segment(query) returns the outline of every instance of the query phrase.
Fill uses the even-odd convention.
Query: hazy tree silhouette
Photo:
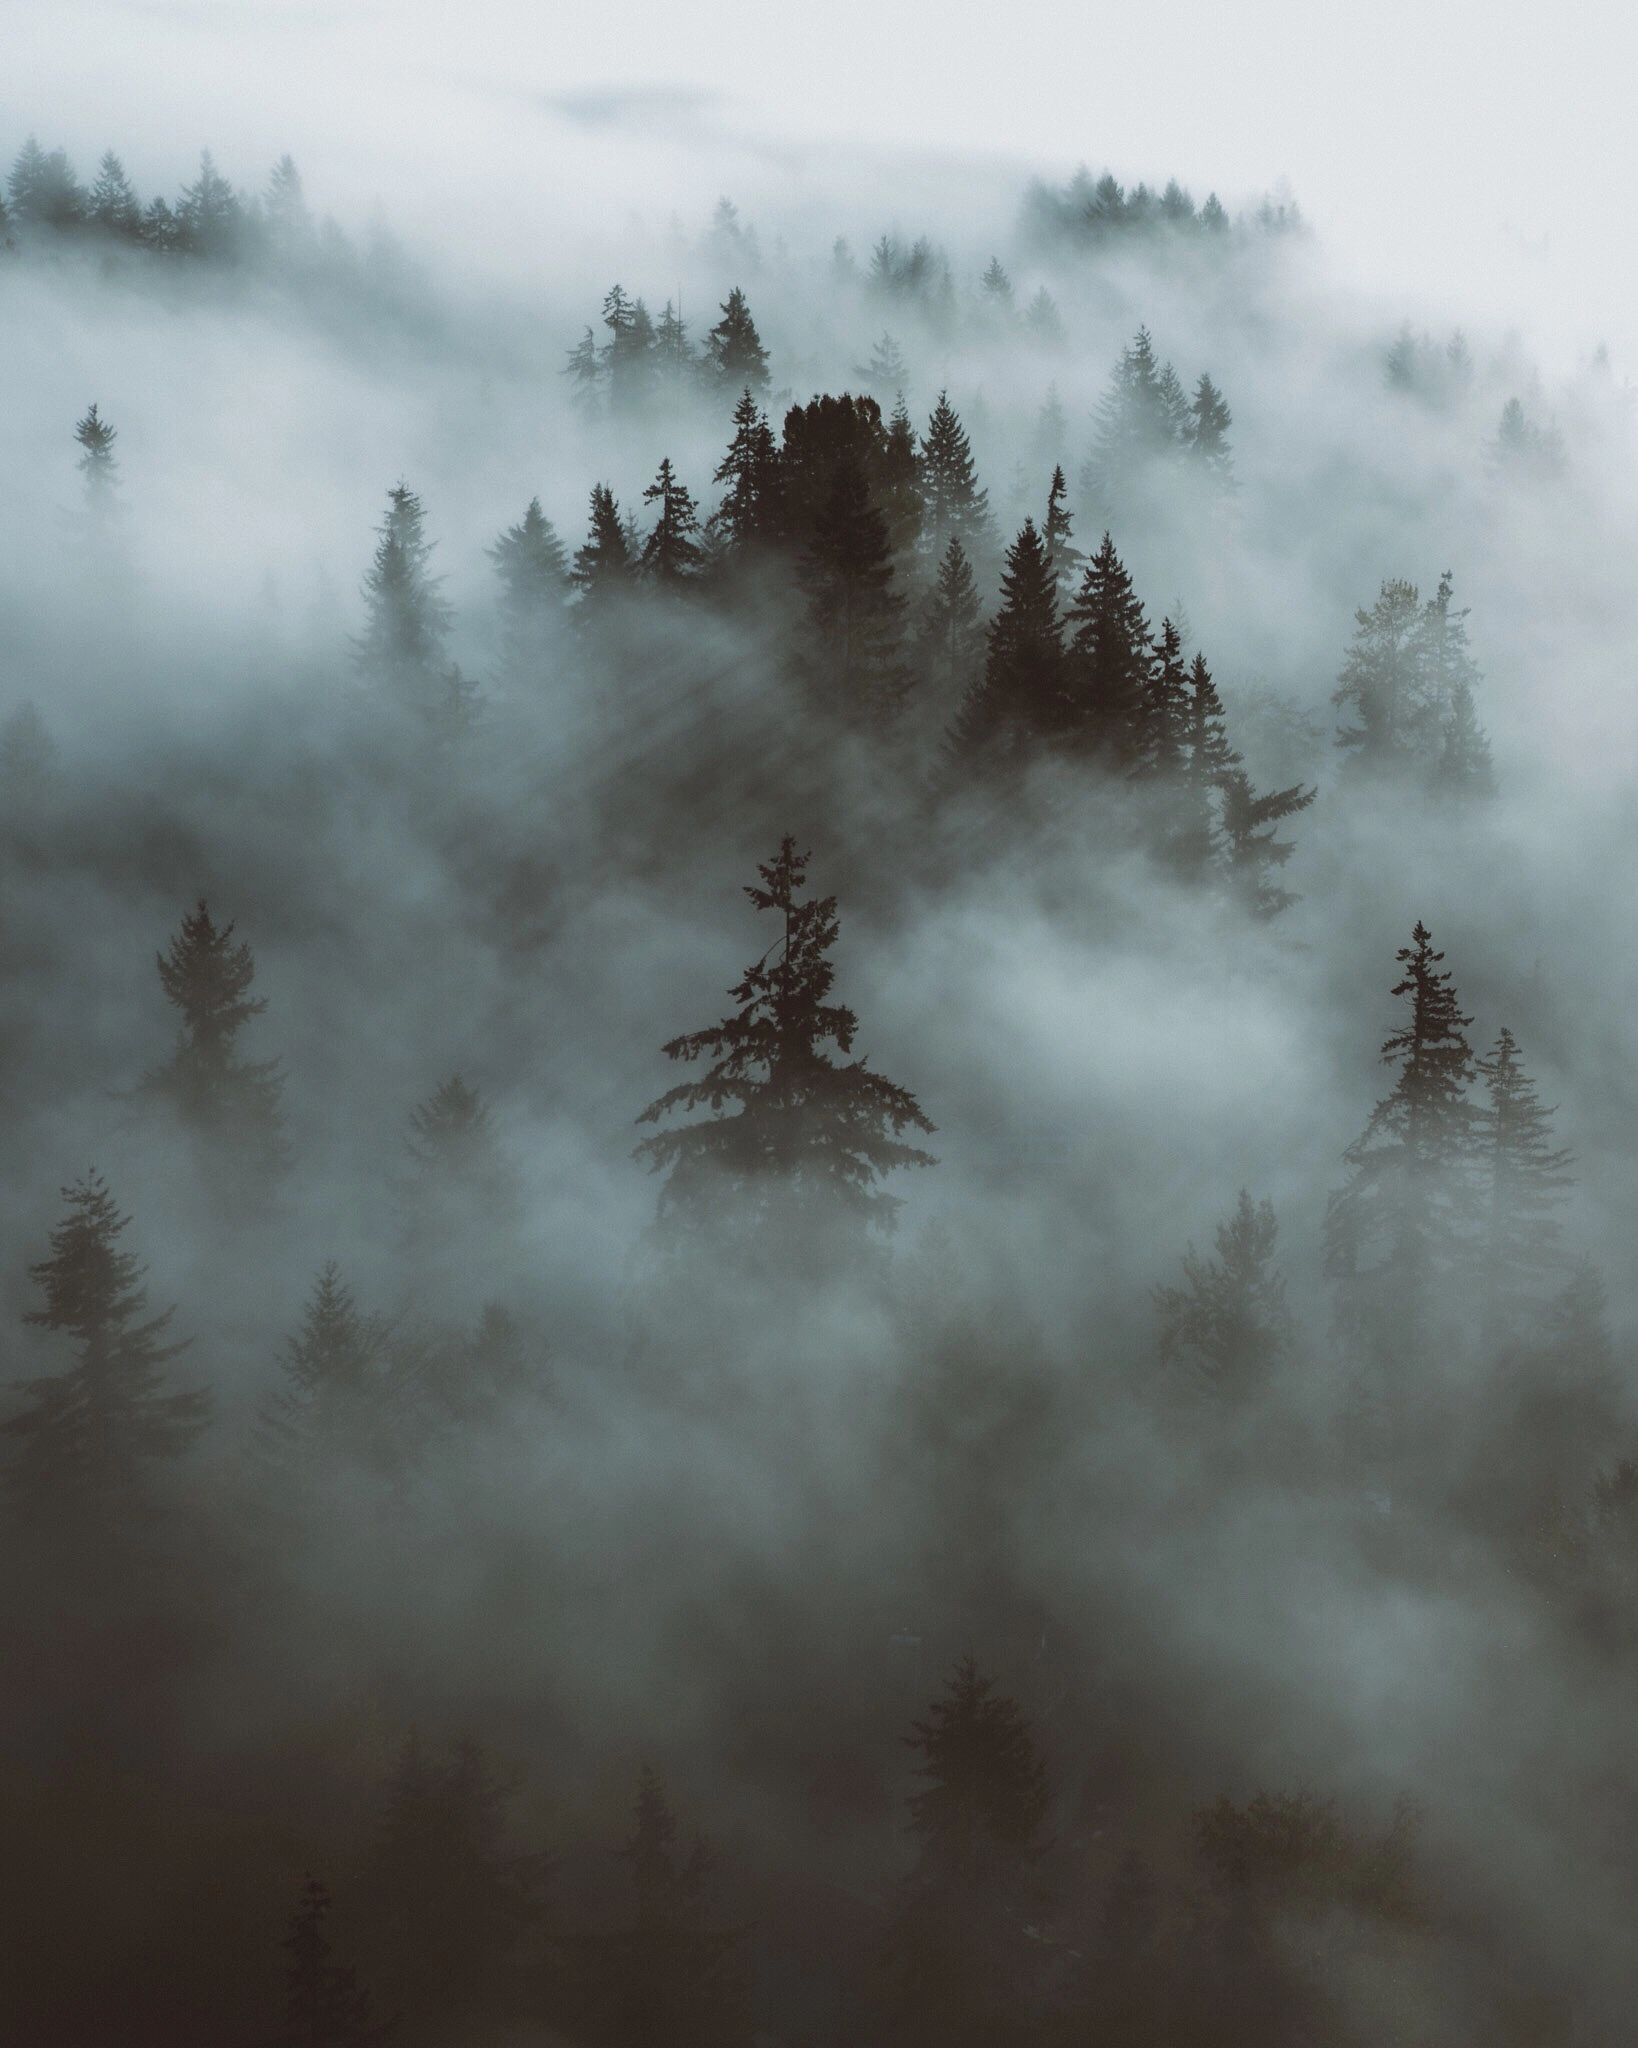
[[[333,1904],[328,1886],[309,1874],[302,1885],[299,1901],[282,1944],[286,1957],[286,1987],[282,2028],[267,2042],[267,2048],[351,2048],[379,2037],[387,2030],[371,2028],[371,1998],[358,1988],[356,1967],[337,1963],[327,1927]]]
[[[1070,635],[1066,678],[1065,739],[1074,749],[1124,767],[1132,761],[1142,727],[1154,660],[1153,645],[1144,610],[1107,531],[1097,552],[1088,563],[1067,618]]]
[[[435,544],[425,538],[425,512],[417,495],[402,481],[388,492],[388,509],[380,528],[378,546],[362,587],[366,606],[365,632],[354,642],[354,663],[363,679],[390,688],[411,708],[431,716],[443,701],[448,679],[447,647],[453,610],[440,594],[441,578],[430,573],[429,562]]]
[[[1207,1390],[1229,1401],[1245,1399],[1265,1383],[1291,1345],[1293,1330],[1283,1279],[1272,1265],[1278,1228],[1270,1200],[1254,1203],[1249,1191],[1241,1189],[1233,1217],[1216,1229],[1216,1258],[1204,1259],[1190,1246],[1183,1256],[1183,1286],[1157,1285],[1152,1292],[1161,1321],[1162,1357],[1185,1356]]]
[[[693,497],[676,476],[669,457],[663,459],[654,482],[643,493],[645,502],[655,505],[655,523],[646,539],[640,560],[641,573],[657,588],[675,591],[698,579],[704,557],[698,537],[697,509]]]
[[[950,750],[957,761],[1013,761],[1062,734],[1065,718],[1066,665],[1053,562],[1033,521],[1028,518],[1006,555],[1001,582],[1001,603],[988,628],[988,644],[983,672],[971,685],[950,732]]]
[[[487,552],[501,581],[502,679],[515,689],[539,690],[545,681],[557,646],[557,638],[569,594],[568,561],[564,547],[550,521],[544,517],[538,497],[531,500],[520,522],[504,530]]]
[[[1572,1184],[1570,1151],[1552,1145],[1552,1111],[1541,1104],[1536,1084],[1525,1071],[1517,1042],[1504,1027],[1489,1052],[1474,1061],[1486,1093],[1474,1116],[1475,1146],[1481,1182],[1482,1289],[1485,1321],[1492,1336],[1519,1327],[1525,1308],[1546,1277],[1566,1263],[1556,1214]]]
[[[708,375],[720,390],[743,389],[755,393],[765,391],[769,384],[768,359],[742,289],[735,286],[721,307],[721,317],[706,338],[706,362]]]

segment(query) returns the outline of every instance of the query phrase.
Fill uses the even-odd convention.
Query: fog
[[[544,53],[538,21],[496,10],[446,48],[436,10],[303,7],[74,9],[97,54],[81,74],[59,12],[19,6],[1,107],[0,404],[0,1300],[6,1320],[3,1803],[13,1848],[4,1997],[38,2041],[760,2044],[1624,2040],[1635,1882],[1629,1698],[1638,1648],[1634,1021],[1633,326],[1561,182],[1568,255],[1536,261],[1515,165],[1483,193],[1438,147],[1412,156],[1460,250],[1444,262],[1398,168],[1366,188],[1295,119],[1271,162],[1205,100],[1203,56],[1151,133],[1098,76],[1108,145],[1082,134],[1052,65],[1033,125],[1001,117],[907,7],[852,86],[826,40],[782,50],[808,94],[641,19]],[[116,228],[31,199],[28,135],[91,184],[112,147],[146,211]],[[637,1119],[724,1056],[764,968],[779,1032],[715,1099]],[[1074,529],[1053,558],[1050,648],[1016,598],[1060,466]],[[1221,760],[1163,691],[1162,618],[1221,695]],[[719,511],[742,390],[770,430],[750,525]],[[1146,615],[1128,703],[1094,556],[1104,533]],[[755,910],[787,839],[839,935]],[[981,612],[956,658],[929,621],[954,534]],[[649,543],[662,457],[698,503],[675,574]],[[830,965],[857,1039],[789,1006],[796,958]],[[688,330],[670,359],[607,317],[613,285]],[[737,291],[767,357],[708,369]],[[1342,685],[1403,584],[1399,653]],[[946,397],[988,508],[949,492]],[[1505,1027],[1535,1092],[1498,1104],[1492,1050]],[[534,499],[578,578],[518,552]],[[722,1157],[633,1147],[721,1119]],[[1233,825],[1237,790],[1292,849],[1285,859]],[[279,212],[269,171],[291,151],[307,208]],[[635,531],[586,540],[598,484]],[[199,198],[203,146],[239,199]]]

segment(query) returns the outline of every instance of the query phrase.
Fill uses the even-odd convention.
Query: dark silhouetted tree
[[[999,318],[1009,318],[1015,313],[1015,294],[1011,280],[998,258],[992,257],[980,281],[981,301],[986,311]]]
[[[662,460],[654,482],[643,493],[645,503],[656,504],[656,521],[645,541],[640,562],[641,574],[657,587],[675,592],[697,579],[704,561],[698,537],[698,517],[694,499],[675,474],[669,457]]]
[[[487,551],[502,583],[501,612],[502,633],[501,676],[512,688],[538,690],[544,682],[555,652],[569,592],[567,556],[557,533],[543,513],[538,498],[532,498],[521,521],[505,530]]]
[[[875,494],[887,526],[889,542],[896,559],[910,561],[919,545],[925,516],[920,459],[908,410],[901,394],[896,401],[887,428],[874,478]]]
[[[1054,467],[1042,534],[1060,594],[1073,589],[1084,569],[1086,557],[1073,545],[1073,520],[1067,504],[1067,485],[1061,464]]]
[[[1133,742],[1133,772],[1142,778],[1169,784],[1177,782],[1184,772],[1186,739],[1191,721],[1191,693],[1189,675],[1184,663],[1180,630],[1170,618],[1163,620],[1138,710],[1138,719]]]
[[[1436,731],[1438,710],[1428,691],[1425,659],[1426,636],[1416,585],[1391,578],[1383,583],[1377,600],[1370,610],[1357,610],[1355,641],[1345,660],[1332,701],[1351,708],[1358,723],[1340,728],[1336,744],[1349,752],[1349,768],[1375,774],[1398,774],[1428,754],[1431,735]]]
[[[1218,782],[1221,793],[1221,860],[1230,891],[1255,917],[1266,919],[1277,915],[1300,899],[1273,879],[1295,852],[1295,842],[1279,840],[1276,829],[1281,821],[1311,806],[1318,791],[1297,786],[1263,793],[1256,792],[1242,768],[1225,769]]]
[[[979,487],[969,439],[945,392],[941,391],[920,441],[920,473],[923,545],[932,563],[941,560],[951,537],[959,538],[970,557],[982,557],[992,546],[987,492]]]
[[[324,1452],[378,1459],[385,1452],[388,1429],[386,1348],[391,1329],[383,1317],[362,1313],[333,1258],[320,1267],[296,1334],[286,1342],[281,1360],[281,1382],[259,1419],[259,1447],[280,1462],[301,1462]]]
[[[1189,694],[1182,722],[1177,792],[1177,828],[1172,840],[1171,857],[1180,871],[1196,880],[1205,877],[1219,848],[1216,808],[1226,777],[1238,768],[1242,757],[1228,743],[1223,708],[1204,655],[1196,653],[1188,673]]]
[[[733,414],[734,434],[712,480],[728,487],[711,523],[731,554],[738,555],[773,544],[782,537],[784,521],[778,444],[749,387],[745,388]]]
[[[282,1944],[286,1957],[286,1986],[282,2026],[267,2048],[354,2048],[375,2038],[380,2030],[372,2029],[369,1995],[358,1988],[356,1968],[337,1962],[327,1928],[333,1902],[327,1885],[308,1874]]]
[[[675,1111],[711,1110],[710,1118],[644,1139],[635,1155],[669,1176],[660,1201],[662,1223],[734,1234],[738,1227],[785,1218],[810,1239],[825,1239],[838,1224],[847,1236],[871,1223],[890,1229],[899,1202],[876,1184],[896,1168],[932,1164],[928,1154],[902,1140],[902,1131],[933,1131],[913,1094],[871,1070],[863,1058],[836,1061],[822,1049],[828,1042],[846,1057],[859,1027],[853,1011],[829,1001],[835,970],[827,957],[839,934],[835,897],[800,902],[807,861],[789,835],[746,893],[756,910],[775,912],[783,932],[729,993],[738,1009],[718,1025],[673,1039],[662,1050],[673,1061],[711,1060],[708,1073],[671,1089],[643,1110],[638,1123],[657,1122]]]
[[[576,551],[569,578],[579,592],[578,616],[583,623],[606,617],[622,595],[629,593],[634,583],[636,568],[627,531],[612,491],[604,484],[592,487],[588,540]]]
[[[96,179],[88,197],[85,216],[87,223],[105,234],[119,239],[136,240],[141,224],[141,207],[118,156],[110,149],[100,160]]]
[[[77,466],[83,479],[87,515],[97,524],[105,523],[112,511],[115,493],[119,486],[119,465],[112,448],[118,437],[117,429],[101,418],[98,407],[94,402],[75,426],[75,439],[82,451]]]
[[[754,393],[766,391],[770,382],[766,354],[743,292],[736,285],[720,308],[721,317],[706,338],[706,372],[719,390],[747,389]]]
[[[210,150],[202,152],[198,177],[181,194],[175,215],[181,248],[187,252],[211,260],[228,260],[242,254],[246,232],[244,208],[230,182],[217,170]]]
[[[1224,483],[1232,482],[1232,463],[1227,431],[1232,423],[1232,412],[1209,376],[1203,373],[1198,381],[1183,436],[1190,453],[1217,480]]]
[[[365,631],[354,643],[354,665],[365,680],[388,687],[422,715],[433,715],[443,700],[449,677],[447,647],[453,611],[440,594],[441,578],[430,573],[429,562],[435,544],[425,538],[425,512],[417,495],[402,482],[391,489],[375,555],[363,583],[366,613]]]
[[[7,1491],[26,1524],[92,1542],[155,1513],[151,1492],[153,1466],[184,1455],[204,1427],[211,1411],[208,1389],[164,1393],[165,1367],[186,1348],[186,1342],[166,1341],[174,1310],[148,1317],[144,1268],[118,1241],[130,1219],[120,1215],[101,1176],[92,1173],[63,1191],[68,1213],[51,1234],[49,1256],[28,1268],[44,1304],[23,1314],[25,1324],[72,1340],[75,1355],[66,1370],[17,1382],[28,1404],[0,1426],[14,1448],[4,1468]]]
[[[972,686],[950,733],[950,747],[957,761],[1017,759],[1023,752],[1058,737],[1063,727],[1065,662],[1053,564],[1033,520],[1027,520],[1006,556],[1001,585],[1001,604],[988,629],[988,646],[983,674]]]
[[[1089,562],[1067,619],[1070,631],[1064,713],[1065,739],[1073,748],[1126,768],[1133,761],[1142,728],[1154,662],[1153,647],[1145,613],[1107,531],[1097,553]]]
[[[827,708],[844,719],[888,720],[899,710],[912,677],[903,657],[905,600],[895,586],[894,563],[883,516],[873,500],[863,467],[847,459],[833,469],[828,495],[813,523],[801,572],[812,640],[802,659]]]
[[[31,133],[20,150],[7,180],[12,213],[20,225],[64,231],[74,227],[83,219],[87,198],[65,153],[60,149],[46,153]]]
[[[908,1827],[917,1855],[883,1939],[881,1953],[890,1984],[886,2037],[897,2048],[1013,2048],[1039,2024],[1044,1971],[1039,1929],[1049,1903],[1038,1872],[1048,1795],[1044,1766],[1017,1703],[998,1695],[970,1657],[958,1664],[926,1721],[916,1721],[908,1743],[921,1753],[923,1788],[910,1797]]]
[[[1482,1286],[1484,1319],[1491,1338],[1521,1331],[1545,1277],[1566,1264],[1556,1215],[1572,1184],[1570,1151],[1552,1145],[1552,1111],[1541,1104],[1536,1085],[1525,1071],[1513,1034],[1503,1027],[1490,1052],[1475,1061],[1486,1094],[1474,1117],[1478,1166],[1481,1177]]]
[[[1264,1385],[1292,1342],[1292,1324],[1283,1279],[1272,1265],[1278,1228],[1270,1200],[1254,1203],[1248,1191],[1241,1189],[1233,1218],[1216,1228],[1216,1258],[1202,1259],[1191,1244],[1183,1257],[1183,1286],[1158,1285],[1153,1291],[1161,1322],[1162,1357],[1184,1356],[1207,1391],[1229,1401],[1245,1399]]]
[[[960,706],[982,675],[986,638],[975,578],[960,540],[952,535],[932,590],[923,599],[918,622],[917,653],[941,707]]]

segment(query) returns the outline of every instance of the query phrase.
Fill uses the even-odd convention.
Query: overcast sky
[[[891,176],[898,151],[968,152],[1063,172],[1082,159],[1128,178],[1168,176],[1236,198],[1288,180],[1343,274],[1427,306],[1516,319],[1549,343],[1578,350],[1606,337],[1629,371],[1638,334],[1632,82],[1638,35],[1632,7],[1592,0],[1551,11],[1514,0],[1386,0],[1319,8],[1307,0],[1107,6],[1080,0],[824,0],[779,9],[761,0],[629,0],[606,8],[529,0],[0,0],[0,148],[28,125],[88,157],[108,138],[155,184],[205,141],[240,182],[259,181],[266,159],[291,147],[320,196],[340,209],[383,196],[397,225],[415,198],[435,226],[500,173],[527,195],[532,219],[585,208],[591,188],[659,215],[725,188],[772,200],[782,182],[812,186]]]

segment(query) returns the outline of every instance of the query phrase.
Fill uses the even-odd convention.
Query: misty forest
[[[1605,352],[1549,368],[1515,335],[1349,290],[1289,195],[1235,203],[1087,172],[993,194],[989,214],[866,188],[806,212],[630,219],[477,273],[418,241],[409,204],[338,224],[287,158],[234,184],[209,153],[164,196],[13,135],[0,215],[0,1348],[4,2035],[45,2048],[393,2043],[419,2048],[1186,2048],[1629,2042],[1638,1912],[1638,1308],[1627,1252],[1638,1224],[1633,408]]]

